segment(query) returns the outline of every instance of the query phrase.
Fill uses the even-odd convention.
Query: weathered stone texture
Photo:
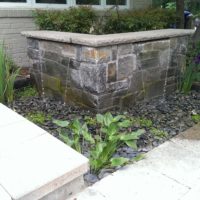
[[[120,57],[118,60],[118,78],[116,79],[121,80],[127,78],[128,76],[132,74],[135,69],[136,71],[135,59],[133,58],[136,58],[132,55],[128,55],[126,56]]]
[[[152,41],[113,45],[109,45],[106,47],[96,47],[40,40],[28,39],[28,55],[32,62],[32,75],[40,91],[44,88],[46,94],[56,96],[62,100],[82,106],[90,108],[97,111],[104,111],[111,108],[131,105],[135,102],[159,96],[163,96],[175,90],[178,78],[181,70],[185,65],[185,59],[188,37],[182,37]]]

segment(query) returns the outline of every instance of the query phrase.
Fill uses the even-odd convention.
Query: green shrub
[[[92,26],[96,18],[95,10],[94,10],[90,7],[80,6],[82,7],[72,7],[67,10],[37,10],[34,12],[35,20],[36,24],[38,25],[40,29],[45,30],[64,31],[65,32],[88,33],[89,33]]]
[[[5,103],[10,103],[13,101],[14,97],[14,82],[18,74],[20,69],[19,68],[17,69],[12,68],[12,63],[11,59],[7,56],[4,50],[4,49],[3,45],[0,45],[0,102]]]
[[[105,33],[111,33],[130,32],[139,31],[152,30],[168,28],[174,24],[175,24],[176,19],[175,12],[171,10],[157,8],[155,9],[150,9],[134,11],[124,11],[119,13],[119,16],[117,13],[113,13],[110,17],[107,18],[105,23],[104,30]]]
[[[52,10],[36,10],[34,13],[36,23],[40,29],[47,30],[51,30],[69,32],[82,33],[105,34],[127,32],[141,31],[168,28],[176,23],[176,18],[175,11],[166,9],[156,8],[152,9],[152,8],[137,11],[131,10],[119,11],[117,8],[115,12],[113,9],[107,10],[97,17],[97,11],[96,11],[90,7],[80,6],[82,7],[71,8],[67,10],[58,11]]]

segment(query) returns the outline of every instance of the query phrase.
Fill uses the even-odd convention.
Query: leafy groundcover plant
[[[111,113],[107,113],[103,115],[101,114],[97,114],[95,119],[90,119],[90,123],[96,124],[98,128],[92,133],[89,130],[86,122],[81,122],[80,120],[76,119],[71,122],[60,120],[54,120],[53,122],[60,127],[59,134],[61,139],[67,144],[78,151],[82,153],[81,143],[87,143],[89,150],[89,156],[91,171],[98,174],[98,173],[102,168],[111,167],[115,167],[124,165],[131,161],[130,159],[122,157],[116,157],[114,156],[118,148],[124,144],[136,150],[137,148],[137,141],[139,138],[145,131],[141,129],[136,131],[131,131],[131,127],[133,122],[125,116],[123,115],[114,116],[113,117]]]
[[[4,50],[4,46],[2,45],[0,45],[0,102],[5,103],[9,103],[13,101],[14,93],[14,82],[18,74],[20,69],[14,70],[12,67],[12,63],[8,56],[6,54]]]

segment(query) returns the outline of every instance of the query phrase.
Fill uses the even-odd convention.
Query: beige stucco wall
[[[17,65],[23,67],[29,67],[30,63],[28,59],[27,54],[26,38],[21,35],[21,32],[27,30],[35,30],[36,28],[32,16],[32,11],[30,10],[0,10],[0,41],[4,43],[7,52],[11,57],[15,63]]]
[[[147,7],[152,5],[152,0],[130,0],[130,4],[131,8],[135,9],[139,9]]]

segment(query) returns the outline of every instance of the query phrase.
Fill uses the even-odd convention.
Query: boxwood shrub
[[[69,32],[81,33],[104,34],[116,33],[129,32],[161,29],[173,27],[176,21],[176,15],[174,11],[165,9],[157,8],[151,8],[143,10],[136,11],[132,10],[119,11],[114,9],[105,11],[100,13],[92,8],[87,6],[81,6],[79,7],[73,7],[66,10],[36,10],[34,13],[36,25],[37,24],[41,30],[51,30]]]

